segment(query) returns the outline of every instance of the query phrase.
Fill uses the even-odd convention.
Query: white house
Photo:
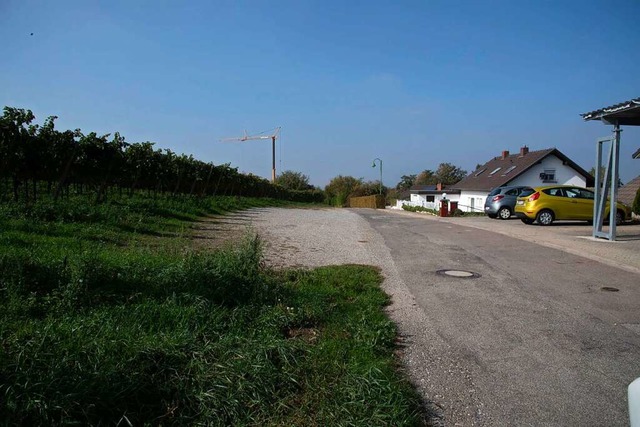
[[[522,185],[533,187],[554,184],[585,186],[593,186],[593,177],[586,171],[562,153],[556,148],[534,151],[529,151],[528,146],[523,146],[518,153],[512,155],[507,151],[503,151],[501,155],[490,160],[456,184],[449,186],[415,186],[411,188],[411,204],[428,203],[428,207],[437,209],[444,194],[452,204],[451,209],[456,207],[466,212],[483,212],[484,201],[491,189],[501,186]]]

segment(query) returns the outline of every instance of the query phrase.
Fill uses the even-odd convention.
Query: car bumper
[[[535,219],[535,215],[531,214],[528,214],[524,212],[516,211],[515,214],[517,218],[522,219]]]

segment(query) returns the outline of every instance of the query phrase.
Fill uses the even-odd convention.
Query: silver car
[[[505,220],[510,218],[514,211],[515,205],[518,197],[524,197],[533,193],[534,191],[530,186],[504,186],[494,188],[486,198],[484,208],[485,214],[491,218],[499,218]]]

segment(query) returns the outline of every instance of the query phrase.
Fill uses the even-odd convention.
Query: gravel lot
[[[443,409],[431,402],[425,392],[430,372],[436,369],[460,370],[452,360],[434,360],[427,356],[434,347],[442,348],[447,345],[434,333],[429,321],[418,307],[408,289],[400,277],[382,238],[377,232],[373,231],[365,220],[352,211],[345,209],[289,209],[265,208],[250,210],[211,220],[201,228],[224,236],[228,240],[238,239],[247,232],[257,232],[265,244],[265,263],[273,268],[294,267],[298,268],[342,264],[365,264],[379,267],[384,278],[383,288],[393,301],[387,308],[388,314],[398,327],[401,342],[399,354],[408,375],[425,397],[426,410],[432,415],[432,426],[444,425]],[[457,415],[448,413],[447,418],[451,421]]]

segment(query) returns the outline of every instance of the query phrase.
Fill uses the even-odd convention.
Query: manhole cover
[[[618,292],[619,290],[618,288],[612,287],[602,287],[601,289],[602,291],[611,292]]]
[[[473,272],[461,270],[444,269],[442,270],[438,270],[437,269],[436,274],[441,275],[452,277],[461,278],[475,278],[480,277],[480,274]]]

